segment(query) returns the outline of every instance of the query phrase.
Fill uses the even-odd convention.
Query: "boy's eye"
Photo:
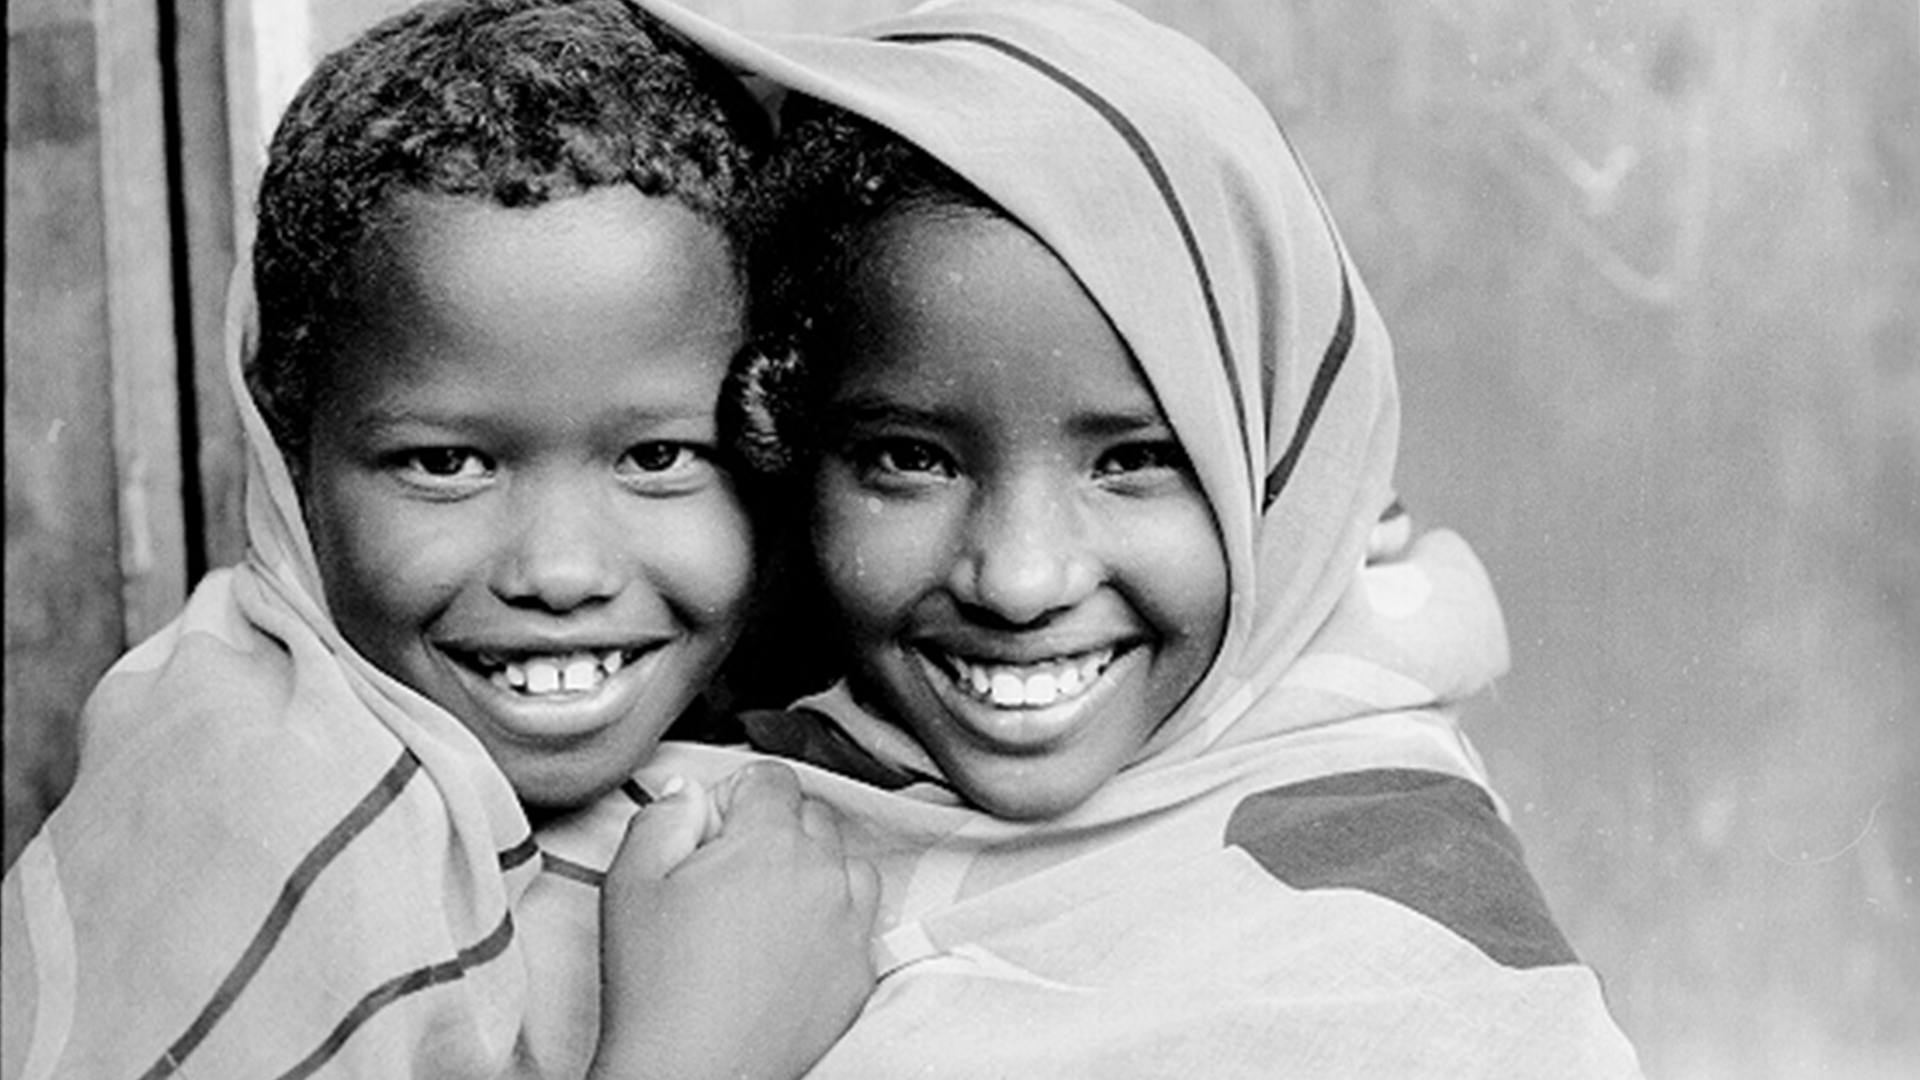
[[[411,483],[438,488],[479,483],[488,479],[492,472],[492,463],[482,455],[472,450],[456,447],[430,447],[404,451],[392,456],[395,466],[404,479]]]
[[[632,445],[621,458],[617,470],[624,482],[634,491],[649,495],[670,495],[699,490],[715,471],[714,458],[711,450],[691,443],[668,441],[651,441]]]
[[[623,463],[630,463],[632,468],[642,473],[663,473],[692,464],[697,455],[694,448],[683,443],[665,442],[650,442],[636,445],[628,450]]]

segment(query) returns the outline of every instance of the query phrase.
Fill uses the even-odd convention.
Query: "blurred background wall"
[[[1470,720],[1547,894],[1657,1079],[1920,1076],[1920,269],[1920,5],[1910,0],[1133,0],[1221,53],[1264,96],[1311,164],[1397,340],[1406,402],[1402,486],[1415,513],[1473,538],[1503,591],[1513,638],[1515,669]],[[8,864],[71,779],[78,703],[116,653],[166,620],[195,576],[240,554],[233,423],[218,369],[221,300],[267,129],[312,58],[403,3],[392,0],[11,0],[7,8],[5,857]],[[906,6],[896,0],[707,0],[690,5],[744,29],[837,29]]]

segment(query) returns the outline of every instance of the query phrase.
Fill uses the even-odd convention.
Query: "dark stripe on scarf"
[[[1340,258],[1336,241],[1336,258],[1340,259],[1341,281],[1341,312],[1333,336],[1326,349],[1287,450],[1265,479],[1262,513],[1272,505],[1286,485],[1336,378],[1353,344],[1356,319],[1355,304],[1344,258]]]
[[[639,784],[636,779],[629,777],[620,786],[619,790],[630,798],[638,807],[646,807],[654,801],[653,797],[643,788]]]
[[[1406,906],[1443,925],[1504,966],[1523,968],[1578,963],[1526,866],[1518,840],[1478,786],[1461,778],[1419,770],[1379,769],[1324,777],[1248,796],[1234,811],[1226,828],[1226,844],[1243,848],[1276,878],[1297,889],[1359,888]]]
[[[1264,489],[1262,512],[1271,507],[1287,483],[1331,387],[1352,346],[1356,319],[1346,254],[1331,214],[1317,185],[1313,182],[1310,171],[1291,140],[1275,120],[1276,131],[1293,160],[1298,172],[1314,201],[1340,270],[1342,307],[1334,333],[1325,351],[1308,399],[1287,450],[1267,476]],[[1272,372],[1263,370],[1263,389],[1270,401]]]
[[[752,710],[742,713],[739,719],[752,747],[762,752],[805,762],[887,791],[897,791],[919,781],[930,781],[950,788],[943,777],[918,775],[880,761],[861,747],[824,713],[801,706],[783,710]]]
[[[548,852],[542,852],[542,870],[562,878],[598,888],[603,884],[606,874]]]
[[[157,1062],[141,1075],[148,1080],[171,1076],[210,1033],[224,1013],[228,1011],[264,963],[289,923],[305,892],[332,861],[396,799],[421,765],[410,750],[402,750],[398,759],[363,798],[314,846],[295,868],[252,941],[194,1021]]]
[[[882,36],[881,40],[907,44],[922,44],[961,41],[989,47],[1037,71],[1081,99],[1095,111],[1123,138],[1152,179],[1183,240],[1207,311],[1218,354],[1232,398],[1249,472],[1258,474],[1242,387],[1236,373],[1233,353],[1207,264],[1188,216],[1168,173],[1143,133],[1112,103],[1069,73],[1021,47],[987,35],[975,33],[926,33]]]
[[[416,992],[460,978],[468,971],[501,955],[513,939],[513,922],[508,913],[487,937],[459,951],[453,959],[417,969],[398,976],[370,992],[357,1003],[313,1052],[281,1076],[281,1080],[297,1080],[310,1076],[326,1065],[357,1030],[382,1009]]]
[[[504,872],[510,871],[529,861],[540,852],[537,843],[531,835],[513,847],[499,853],[498,858],[500,868]]]

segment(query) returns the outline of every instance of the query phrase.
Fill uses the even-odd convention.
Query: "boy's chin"
[[[636,756],[631,769],[610,768],[604,761],[585,763],[562,761],[501,760],[496,754],[496,760],[525,811],[536,824],[561,817],[592,804],[621,786],[651,754],[654,744],[649,744],[647,753]]]

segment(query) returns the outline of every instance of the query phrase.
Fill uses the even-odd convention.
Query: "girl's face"
[[[723,235],[679,204],[609,187],[524,210],[441,196],[404,196],[379,248],[363,259],[356,322],[344,330],[318,400],[301,490],[328,603],[345,637],[375,665],[452,713],[485,745],[524,801],[543,808],[578,805],[619,783],[650,754],[663,731],[707,681],[737,635],[751,584],[750,530],[728,475],[716,463],[715,405],[722,377],[742,335],[742,298]]]
[[[1058,815],[1078,805],[1131,760],[1207,671],[1224,633],[1228,573],[1213,518],[1177,441],[1123,342],[1058,258],[1019,227],[981,215],[922,216],[885,224],[851,285],[852,314],[824,344],[844,366],[825,418],[830,435],[816,484],[815,544],[825,580],[851,635],[856,691],[913,732],[968,799],[1001,818],[1032,819]]]

